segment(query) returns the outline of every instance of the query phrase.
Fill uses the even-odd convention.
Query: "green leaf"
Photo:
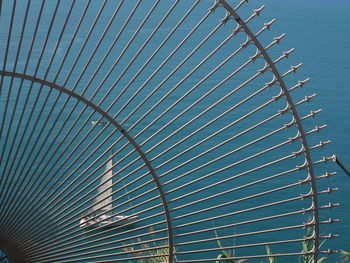
[[[268,263],[277,263],[277,259],[276,259],[273,257],[268,257],[267,259]],[[265,248],[266,246],[266,251],[268,256],[271,255],[272,255],[271,248],[270,250],[269,246],[266,245]]]
[[[316,262],[318,263],[321,263],[325,261],[327,258],[328,257],[324,257],[320,259]]]

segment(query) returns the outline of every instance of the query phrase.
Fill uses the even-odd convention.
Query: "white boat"
[[[91,227],[93,228],[102,227],[108,228],[106,227],[113,227],[127,225],[132,225],[137,218],[137,216],[133,216],[115,215],[109,216],[104,214],[97,217],[94,217],[94,216],[90,214],[81,219],[80,224],[81,229],[82,228]]]
[[[107,123],[107,121],[91,121],[91,122],[94,126],[98,125],[99,126],[105,126]]]
[[[100,184],[97,190],[97,194],[94,200],[94,204],[91,212],[83,217],[80,221],[80,228],[91,227],[111,227],[120,226],[128,224],[129,225],[133,224],[138,217],[134,215],[115,215],[111,214],[112,206],[112,181],[113,173],[112,169],[113,163],[112,156],[110,156],[105,168],[104,174],[100,180]]]

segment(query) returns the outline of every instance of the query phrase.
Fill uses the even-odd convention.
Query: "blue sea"
[[[311,77],[311,84],[307,90],[310,94],[318,93],[314,103],[316,109],[320,108],[324,110],[317,119],[317,123],[329,125],[322,134],[322,138],[328,139],[333,142],[325,149],[324,154],[328,156],[335,154],[349,170],[350,164],[350,105],[350,15],[350,1],[344,0],[329,1],[325,0],[315,0],[305,1],[293,0],[275,1],[266,1],[268,8],[266,12],[278,19],[277,27],[279,31],[288,33],[285,45],[296,48],[296,53],[289,59],[294,63],[304,63],[301,75]],[[328,168],[337,172],[337,176],[325,182],[331,187],[337,187],[341,189],[329,198],[331,202],[338,202],[342,205],[331,212],[331,216],[341,220],[339,224],[331,225],[328,230],[341,236],[328,242],[329,246],[333,249],[349,250],[350,240],[350,179],[337,165],[333,164]]]
[[[43,26],[38,31],[37,45],[34,50],[26,73],[68,88],[74,86],[76,92],[106,110],[117,96],[118,102],[110,108],[109,114],[133,136],[147,154],[161,179],[175,222],[179,255],[189,253],[188,260],[214,255],[189,251],[202,249],[201,245],[188,246],[185,242],[228,235],[222,244],[227,245],[289,239],[303,235],[303,230],[289,231],[285,237],[275,233],[265,236],[245,237],[244,233],[258,231],[263,227],[297,225],[308,219],[306,215],[289,217],[290,222],[272,221],[251,226],[227,227],[215,232],[192,234],[188,240],[184,233],[224,225],[305,208],[308,202],[238,213],[214,220],[187,226],[191,222],[272,202],[299,194],[306,194],[307,187],[299,186],[258,198],[244,199],[276,187],[280,187],[305,179],[306,174],[302,172],[296,177],[282,176],[273,181],[252,187],[239,187],[268,175],[295,168],[302,158],[288,160],[279,165],[252,172],[248,178],[239,176],[233,181],[231,177],[249,169],[283,157],[285,153],[299,150],[298,145],[283,145],[283,148],[252,160],[248,158],[269,146],[295,135],[296,130],[292,129],[245,148],[245,144],[289,122],[291,116],[285,116],[227,143],[224,147],[210,148],[218,144],[280,110],[286,104],[279,102],[227,129],[221,134],[188,151],[186,149],[219,130],[278,93],[272,89],[236,108],[207,129],[200,130],[195,137],[188,138],[184,144],[181,140],[212,118],[218,116],[271,80],[268,76],[263,76],[228,98],[225,103],[195,120],[210,105],[250,76],[264,64],[259,61],[242,71],[193,107],[190,105],[246,60],[246,54],[254,55],[254,49],[250,47],[201,84],[199,89],[189,92],[191,88],[246,39],[240,35],[226,45],[190,78],[184,78],[191,66],[199,62],[227,36],[232,22],[219,29],[217,36],[190,58],[188,63],[161,85],[163,80],[177,65],[186,59],[186,55],[217,23],[218,17],[226,15],[218,9],[218,16],[210,17],[196,32],[193,38],[145,86],[136,96],[132,96],[164,59],[166,55],[194,26],[197,18],[204,15],[214,1],[201,1],[192,18],[176,31],[172,39],[124,93],[114,90],[104,97],[140,46],[145,41],[172,1],[162,1],[158,11],[139,33],[136,45],[132,44],[95,95],[94,89],[108,72],[141,21],[138,17],[126,30],[95,78],[91,78],[122,23],[115,22],[89,67],[82,71],[101,32],[116,7],[116,2],[109,2],[79,62],[73,68],[72,59],[78,54],[93,18],[103,1],[95,1],[81,32],[75,38],[67,64],[55,78],[68,45],[79,17],[74,17],[57,50],[55,44],[60,34],[60,26],[54,27],[40,66],[36,68],[36,61],[40,56],[40,47],[44,42],[54,5],[46,4]],[[137,234],[154,238],[145,225],[157,222],[151,229],[157,233],[161,246],[166,234],[160,199],[147,169],[127,141],[115,130],[107,128],[94,140],[102,127],[95,127],[90,134],[91,121],[100,118],[100,114],[64,94],[45,88],[37,83],[31,87],[30,81],[12,80],[5,76],[0,100],[1,134],[1,204],[22,214],[40,213],[40,208],[47,212],[40,215],[43,219],[53,222],[51,230],[62,221],[67,209],[74,215],[74,208],[79,206],[78,198],[86,200],[92,196],[98,184],[93,175],[103,173],[104,160],[113,152],[117,152],[113,160],[117,162],[113,197],[119,200],[115,206],[121,211],[140,213],[142,220],[129,232],[133,235],[130,242],[138,241]],[[270,30],[263,34],[261,42],[266,46],[274,37],[287,33],[278,49],[268,50],[271,57],[278,58],[284,50],[296,49],[286,61],[278,64],[278,70],[283,73],[289,70],[291,65],[303,64],[296,75],[285,80],[289,88],[295,85],[296,81],[311,78],[307,85],[292,97],[297,102],[305,95],[318,94],[309,105],[298,108],[301,117],[311,110],[323,110],[312,123],[306,122],[304,130],[310,130],[316,125],[328,127],[309,139],[310,146],[329,140],[330,144],[318,151],[311,152],[313,161],[334,155],[350,170],[350,0],[252,0],[238,10],[245,18],[262,5],[267,5],[260,17],[248,24],[256,33],[266,21],[277,18]],[[318,183],[318,191],[339,188],[335,193],[320,196],[319,205],[323,206],[329,203],[341,203],[338,208],[322,211],[322,219],[340,219],[339,223],[321,227],[322,235],[339,234],[338,238],[329,239],[320,247],[350,251],[350,178],[334,162],[328,162],[325,168],[315,168],[315,175],[320,177],[326,170],[337,174]],[[2,11],[2,24],[0,64],[8,71],[13,70],[16,51],[16,42],[20,37],[20,29],[15,26],[12,33],[13,42],[7,58],[5,51],[10,13],[5,11],[12,6],[12,1],[5,1]],[[173,16],[163,26],[143,52],[118,82],[118,87],[125,87],[157,45],[163,40],[180,17]],[[35,30],[33,20],[29,21],[21,56],[29,51],[31,35]],[[139,122],[137,120],[183,78],[177,89]],[[19,189],[33,190],[28,199],[18,200],[14,194]],[[129,1],[122,10],[119,20],[125,19],[136,1]],[[72,231],[84,238],[72,215],[67,235]],[[182,101],[156,121],[151,122],[176,99]],[[56,199],[57,191],[70,192],[65,196],[58,196],[60,203],[51,210],[45,210]],[[19,26],[24,14],[24,5],[20,2],[15,25]],[[213,163],[207,164],[216,158],[242,146],[242,149]],[[280,246],[285,251],[300,250],[296,244]],[[145,3],[138,11],[139,17],[143,17],[150,6]],[[26,62],[20,57],[16,72],[23,72]],[[114,231],[115,239],[128,240],[128,232],[121,234]],[[19,122],[22,110],[28,123],[28,130]],[[165,126],[187,107],[188,111],[169,126]],[[33,1],[31,12],[35,13],[39,9],[41,1]],[[11,125],[9,113],[17,102],[18,106]],[[141,106],[141,101],[159,85],[159,89]],[[203,248],[217,247],[217,241],[204,242]],[[11,221],[0,211],[0,222],[6,225]],[[23,227],[12,228],[17,238],[22,236]],[[187,10],[193,1],[181,1],[180,7]],[[63,19],[66,9],[62,7],[58,12],[58,22]],[[221,191],[228,191],[224,197],[207,198]],[[43,246],[27,240],[32,248],[47,249]],[[216,173],[217,169],[238,162],[221,173]],[[209,149],[208,153],[191,162],[187,161]],[[219,204],[232,200],[241,200],[223,207]],[[31,110],[32,105],[42,106],[43,111]],[[180,127],[184,127],[173,137],[166,137]],[[251,253],[250,248],[242,248],[238,253]],[[18,126],[17,140],[10,139]],[[92,198],[82,205],[84,209],[93,202]],[[99,235],[94,232],[89,232],[93,241]],[[295,258],[288,258],[279,262],[295,262]],[[75,122],[78,115],[77,124],[71,131],[68,127]],[[254,253],[266,254],[264,247]],[[72,78],[64,79],[72,68]],[[232,241],[232,236],[237,234],[243,236]],[[62,5],[66,7],[72,2],[65,0]],[[80,11],[85,1],[78,1]],[[52,238],[41,233],[47,242]],[[180,99],[188,91],[191,96]],[[213,211],[204,209],[218,205]],[[56,59],[49,61],[54,51]],[[278,253],[278,245],[271,250]],[[199,187],[208,190],[196,192]],[[12,206],[10,199],[18,201]],[[208,198],[209,202],[196,202]],[[168,150],[178,142],[178,147]],[[230,192],[236,185],[238,191]],[[191,184],[203,176],[203,180]],[[20,91],[21,84],[27,88]],[[101,255],[91,250],[94,256]],[[36,233],[29,227],[30,234]],[[103,248],[112,249],[108,244]],[[10,82],[14,88],[8,89]],[[48,66],[51,70],[45,75]],[[215,183],[226,180],[224,184]],[[84,186],[84,191],[77,193]],[[16,91],[19,95],[16,102]]]

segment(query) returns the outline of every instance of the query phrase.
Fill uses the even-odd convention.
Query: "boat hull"
[[[137,216],[123,216],[117,215],[119,216],[102,216],[95,218],[97,217],[89,216],[85,217],[80,220],[80,227],[83,228],[89,227],[90,228],[99,228],[97,227],[107,228],[121,226],[126,225],[130,225],[134,224],[137,218]]]

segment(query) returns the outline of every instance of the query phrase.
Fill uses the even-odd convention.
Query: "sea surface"
[[[243,9],[250,10],[258,8],[262,5],[266,5],[262,18],[266,22],[274,18],[278,19],[267,34],[266,41],[268,42],[275,36],[280,36],[283,32],[287,34],[286,38],[280,43],[283,50],[289,50],[295,47],[295,51],[288,59],[288,65],[298,65],[301,61],[304,65],[298,73],[297,79],[301,80],[310,77],[311,80],[302,91],[307,95],[311,95],[315,93],[318,95],[312,102],[310,106],[312,110],[324,109],[315,120],[316,125],[328,124],[328,128],[324,130],[311,141],[310,145],[318,143],[318,140],[330,140],[333,142],[320,151],[315,152],[313,156],[313,160],[321,159],[325,156],[332,156],[334,153],[350,171],[350,14],[350,0],[257,0],[255,1],[251,0]],[[340,190],[330,195],[320,197],[320,205],[325,205],[329,202],[340,203],[340,206],[322,214],[337,219],[341,219],[339,223],[321,228],[325,235],[329,233],[335,234],[339,234],[339,238],[328,240],[325,246],[336,250],[339,249],[350,251],[350,177],[345,174],[337,165],[331,162],[327,166],[328,171],[337,171],[336,175],[327,180],[319,182],[319,192],[328,188],[338,188]],[[206,107],[202,103],[198,109],[195,108],[187,114],[186,121],[194,117]],[[163,120],[164,124],[172,117],[183,109],[175,107],[174,111]],[[82,92],[84,86],[88,81],[88,77],[82,78],[82,84],[77,86],[77,93]],[[150,157],[155,156],[162,150],[169,146],[165,144],[155,150],[155,152],[151,152]],[[112,59],[106,62],[102,70],[106,73],[113,63]],[[167,72],[163,72],[151,84],[155,86],[164,77]],[[158,170],[165,173],[178,163],[175,163]],[[107,89],[106,87],[102,92],[97,94],[95,102],[102,98]],[[157,64],[150,64],[150,65],[145,71],[149,73],[156,68]],[[138,100],[136,99],[129,105],[127,109],[138,106]],[[182,57],[175,57],[171,65],[175,65],[183,59]],[[150,136],[160,127],[152,127],[146,135]],[[185,87],[191,86],[198,79],[189,79]],[[204,67],[200,70],[202,75],[206,74],[210,69],[210,64],[208,68]],[[254,154],[254,149],[241,152],[248,156]],[[183,162],[192,157],[184,155],[177,160]],[[213,151],[213,156],[224,153],[226,149],[219,149],[218,152]],[[204,187],[211,183],[210,178],[203,181],[201,186]],[[204,147],[193,151],[193,154],[197,154],[207,149]],[[82,35],[76,38],[76,43],[82,43],[84,35]],[[64,53],[64,44],[58,51],[58,57]],[[240,114],[246,112],[250,109],[245,108],[236,110]],[[4,103],[8,91],[4,89],[2,103]],[[39,42],[44,39],[40,37],[45,35],[45,29],[43,32],[39,32]],[[204,56],[205,49],[202,54],[198,54],[198,58],[194,56],[194,61]],[[67,125],[58,119],[57,127]],[[66,96],[57,101],[59,105],[64,103]],[[47,57],[43,59],[43,64],[47,63],[48,59],[51,54],[46,54]],[[172,198],[177,198],[181,194],[176,193],[172,195],[168,195]],[[279,70],[283,72],[288,69],[283,64]],[[171,84],[175,83],[179,80],[175,77],[170,80]],[[224,126],[229,119],[224,119],[219,125]],[[88,116],[90,112],[86,112],[80,120],[82,123],[85,116]],[[57,95],[55,90],[51,95],[53,101]],[[179,169],[178,173],[188,171],[190,168],[185,167],[183,171]],[[216,167],[208,167],[207,173],[211,172]],[[190,105],[192,101],[183,101],[184,105]],[[178,123],[175,122],[173,129],[184,123]],[[90,88],[85,95],[90,96],[92,92]],[[160,164],[168,159],[156,160]],[[186,132],[191,133],[190,129],[183,131],[182,137]],[[169,28],[164,27],[164,33],[169,32]],[[213,132],[209,130],[204,136],[208,136]],[[131,55],[127,53],[126,57],[131,58],[133,54],[131,51]],[[20,71],[25,65],[22,64],[18,66]],[[131,29],[126,35],[130,36],[133,32]],[[67,109],[73,105],[73,102],[69,102]],[[322,171],[316,170],[316,175],[320,175]],[[182,27],[183,32],[187,32],[187,27]],[[112,80],[107,80],[107,86],[112,83]],[[50,149],[44,148],[42,152],[46,151],[49,153]],[[149,146],[145,145],[145,149],[152,146],[152,140]],[[261,20],[259,20],[257,27],[261,27]],[[55,37],[59,36],[59,31],[54,33]],[[160,92],[159,96],[163,95],[167,90]],[[180,95],[175,93],[174,101]],[[195,138],[189,141],[189,143],[195,143]],[[191,206],[185,212],[191,213]],[[33,30],[33,25],[29,23],[30,30]],[[19,32],[14,32],[14,36],[18,37]],[[57,65],[53,64],[53,68],[57,71]],[[247,95],[243,92],[239,95],[243,97]],[[164,133],[159,138],[165,137],[168,134]],[[175,155],[178,152],[174,151],[169,156]],[[44,103],[44,99],[40,97],[41,101],[38,103]],[[248,104],[248,107],[253,107],[254,103]],[[0,43],[3,49],[6,43]],[[219,177],[213,177],[214,183]],[[179,180],[179,184],[188,182]],[[117,67],[117,74],[122,70]],[[140,34],[141,36],[148,31],[146,30]],[[43,66],[40,70],[44,72],[45,67]],[[23,46],[24,50],[28,49],[28,46]],[[271,51],[272,56],[279,55],[274,53]],[[27,153],[29,161],[32,157]],[[259,190],[253,188],[252,193]],[[61,78],[56,81],[61,84]],[[30,67],[29,72],[35,71]],[[219,210],[223,214],[226,210]],[[24,93],[21,99],[26,98]],[[190,198],[183,201],[192,201]],[[35,98],[36,92],[31,96]],[[199,193],[197,198],[201,197],[201,193]],[[35,57],[40,52],[36,51]],[[45,91],[40,96],[46,95]],[[43,112],[45,117],[48,112]],[[138,25],[135,22],[134,29]],[[200,35],[202,29],[198,29]],[[53,78],[49,74],[48,79]],[[225,159],[221,165],[225,165]],[[156,202],[148,205],[156,205]],[[194,25],[188,24],[189,28]],[[222,77],[219,72],[218,78]],[[247,76],[241,75],[242,79]],[[160,39],[155,39],[156,43]],[[123,44],[125,44],[125,40],[122,40]],[[53,50],[53,45],[49,49]],[[12,49],[13,54],[16,49]],[[211,103],[211,99],[206,103]],[[13,101],[9,104],[13,106]],[[127,116],[122,116],[119,118],[124,118]],[[162,125],[162,121],[157,125]],[[121,141],[121,145],[126,142]],[[174,172],[174,177],[178,174]],[[1,61],[4,59],[2,54]],[[215,96],[211,97],[214,101]],[[253,23],[252,27],[256,29]],[[84,55],[82,60],[86,59]],[[264,113],[268,115],[269,111]],[[135,133],[140,131],[136,129]],[[191,174],[192,177],[197,174]],[[251,193],[242,193],[248,195]],[[11,68],[10,62],[8,67]],[[249,75],[250,71],[245,74]],[[19,117],[17,114],[15,119]],[[128,169],[131,171],[133,167]],[[169,65],[169,72],[171,68]],[[1,138],[2,142],[5,140]]]
[[[289,59],[295,63],[303,62],[304,66],[302,70],[302,75],[311,77],[311,85],[306,89],[310,94],[317,93],[318,95],[314,102],[315,107],[324,110],[317,118],[317,122],[327,124],[328,128],[322,132],[322,137],[333,141],[323,152],[327,157],[336,154],[343,164],[350,169],[350,48],[350,0],[310,0],[306,1],[296,0],[268,0],[263,2],[269,7],[265,11],[278,20],[277,26],[278,30],[287,33],[286,45],[296,48],[295,54]],[[340,219],[340,223],[329,226],[329,231],[341,236],[328,242],[329,246],[334,249],[350,250],[350,179],[337,165],[333,164],[328,168],[337,172],[336,176],[326,182],[331,187],[339,187],[339,191],[330,197],[330,201],[338,202],[342,205],[331,212],[331,216]]]

